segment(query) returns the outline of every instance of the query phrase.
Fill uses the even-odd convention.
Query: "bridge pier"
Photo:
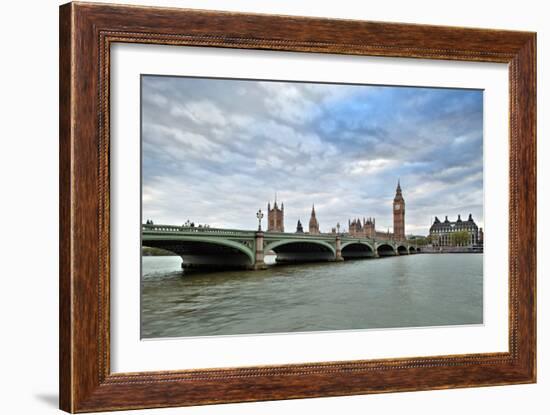
[[[256,270],[266,269],[267,267],[264,261],[264,235],[263,231],[257,231],[255,234],[255,261],[253,265],[253,269]]]
[[[336,252],[335,257],[335,261],[344,261],[344,259],[342,255],[341,238],[338,234],[336,237],[335,250]]]
[[[407,246],[396,244],[395,251],[396,251],[396,255],[400,256],[405,255],[409,255],[409,250]]]

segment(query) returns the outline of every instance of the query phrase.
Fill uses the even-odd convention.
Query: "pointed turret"
[[[275,198],[273,206],[272,208],[269,201],[267,206],[268,218],[268,231],[279,232],[284,232],[284,208],[281,202],[281,208],[278,207],[277,200],[277,196],[275,192]]]
[[[312,234],[318,234],[320,233],[319,228],[319,224],[317,220],[316,215],[314,204],[313,203],[312,208],[311,215],[309,223],[309,233]]]
[[[397,188],[396,186],[396,191],[394,199],[394,202],[399,201],[403,201],[402,190],[400,184],[400,179],[398,179]]]

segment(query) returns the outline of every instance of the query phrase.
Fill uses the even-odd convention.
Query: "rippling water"
[[[263,271],[232,271],[209,273],[182,274],[180,257],[143,257],[143,274],[141,286],[141,325],[143,338],[294,332],[474,324],[483,323],[483,254],[420,254],[376,259],[314,264],[275,266]]]

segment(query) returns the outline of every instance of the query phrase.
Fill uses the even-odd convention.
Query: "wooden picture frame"
[[[60,408],[69,412],[83,412],[329,396],[526,383],[536,381],[536,33],[343,20],[98,4],[70,3],[60,7],[60,397]],[[509,352],[393,359],[293,364],[272,366],[134,373],[110,373],[110,293],[109,92],[110,46],[116,42],[305,52],[505,63],[509,64],[510,147],[509,216],[510,220],[509,271]]]

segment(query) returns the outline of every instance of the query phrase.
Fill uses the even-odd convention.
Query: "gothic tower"
[[[284,205],[282,202],[280,209],[278,206],[276,198],[272,209],[268,201],[267,209],[268,213],[268,231],[275,232],[284,232]]]
[[[312,234],[318,234],[320,233],[319,228],[319,224],[317,220],[314,205],[313,205],[310,219],[309,224],[309,233]]]
[[[399,241],[401,240],[405,240],[405,202],[403,198],[399,180],[398,181],[395,197],[393,203],[393,227],[394,239]]]

